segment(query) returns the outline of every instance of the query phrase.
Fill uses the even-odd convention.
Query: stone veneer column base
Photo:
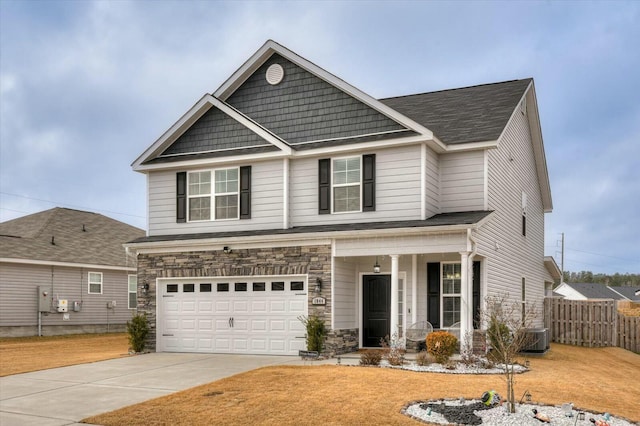
[[[357,351],[359,348],[359,329],[340,329],[338,330],[330,330],[325,341],[325,347],[323,351],[324,355],[332,357],[338,355]]]

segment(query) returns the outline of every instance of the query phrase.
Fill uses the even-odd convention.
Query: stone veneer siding
[[[146,313],[150,326],[150,331],[146,344],[146,349],[155,350],[156,340],[156,279],[161,278],[187,278],[210,277],[274,275],[291,275],[306,274],[308,278],[308,314],[322,316],[328,329],[330,327],[332,302],[331,287],[331,245],[318,245],[316,246],[299,246],[276,248],[233,249],[232,253],[226,254],[221,251],[200,251],[173,253],[138,254],[138,313]],[[341,354],[358,348],[358,330],[329,330],[324,351],[326,355]],[[312,304],[312,299],[319,296],[326,298],[326,305],[317,306]],[[318,277],[323,283],[320,294],[313,292]],[[141,290],[146,283],[150,286],[146,294]]]

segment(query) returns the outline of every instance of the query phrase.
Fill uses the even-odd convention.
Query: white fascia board
[[[544,259],[544,264],[548,272],[551,274],[552,278],[562,280],[562,273],[554,258],[551,256],[545,256]]]
[[[463,224],[457,225],[399,228],[341,231],[314,232],[295,234],[274,234],[258,236],[227,237],[189,240],[129,243],[124,246],[132,253],[160,253],[168,251],[221,250],[225,245],[233,248],[240,244],[245,248],[290,246],[295,245],[305,245],[328,244],[327,241],[360,237],[391,237],[405,235],[434,234],[464,232],[468,229],[476,229],[480,224]]]
[[[548,213],[552,211],[553,207],[551,191],[547,165],[544,147],[540,120],[534,84],[533,80],[527,91],[527,113],[532,140],[538,178],[542,196],[544,213]]]
[[[157,155],[169,146],[212,107],[216,107],[221,111],[253,132],[264,140],[280,149],[286,155],[290,155],[292,150],[290,146],[285,143],[276,136],[230,106],[208,94],[206,94],[169,129],[141,155],[132,163],[132,168],[136,171],[142,172],[150,169],[148,165],[141,164],[151,157]]]
[[[0,263],[13,263],[31,265],[54,266],[77,268],[94,269],[111,270],[126,271],[133,272],[137,270],[137,267],[114,266],[108,265],[88,264],[80,263],[64,262],[40,260],[10,258],[9,258],[0,258]]]
[[[475,151],[480,150],[493,149],[498,147],[498,140],[491,140],[489,141],[471,142],[467,143],[453,144],[447,145],[446,153],[447,152]]]
[[[410,137],[389,139],[388,140],[367,142],[333,146],[296,151],[293,152],[293,157],[309,157],[328,154],[334,155],[334,154],[383,148],[388,148],[396,146],[410,145],[427,142],[422,134]]]
[[[404,126],[421,134],[424,138],[432,140],[442,151],[446,150],[446,145],[435,139],[431,130],[403,115],[341,79],[270,39],[221,86],[214,92],[214,96],[224,101],[275,52],[304,69],[329,83]]]
[[[141,166],[143,162],[165,148],[175,140],[206,112],[210,109],[211,105],[207,98],[211,95],[204,95],[201,99],[184,114],[148,148],[131,164],[134,171],[138,171],[142,170]]]
[[[547,213],[551,212],[553,208],[551,194],[548,172],[542,137],[541,127],[533,79],[519,101],[502,131],[498,139],[498,145],[516,114],[520,112],[520,105],[522,101],[526,102],[526,112],[530,130],[538,181],[540,188],[543,205],[543,211]]]

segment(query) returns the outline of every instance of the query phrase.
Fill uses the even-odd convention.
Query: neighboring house
[[[553,208],[533,80],[527,79],[378,100],[271,40],[267,42],[213,94],[206,94],[132,164],[134,170],[147,175],[148,235],[126,245],[138,258],[138,283],[150,289],[146,295],[140,293],[139,311],[146,312],[153,328],[148,346],[158,351],[294,354],[305,348],[304,329],[298,318],[303,315],[319,315],[329,328],[325,352],[340,353],[380,345],[380,339],[401,332],[416,321],[429,320],[435,329],[456,330],[463,336],[482,325],[476,320],[486,296],[507,294],[514,303],[535,303],[541,310],[546,287],[561,276],[544,257],[544,214]]]
[[[54,208],[49,210],[0,223],[0,336],[23,336],[122,331],[126,323],[136,311],[137,298],[135,257],[126,253],[123,243],[145,235],[144,231],[99,214],[63,208]]]
[[[553,291],[566,299],[571,300],[607,299],[621,300],[640,301],[640,295],[637,295],[638,290],[636,287],[624,286],[610,286],[598,283],[563,283],[556,287]]]

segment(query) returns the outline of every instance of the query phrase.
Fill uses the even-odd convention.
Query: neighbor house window
[[[102,294],[103,273],[98,272],[88,272],[88,294]]]
[[[458,327],[460,322],[461,302],[461,263],[442,263],[442,273],[441,277],[442,293],[442,328],[453,327]]]
[[[232,168],[209,171],[188,172],[188,203],[189,221],[200,221],[211,220],[213,215],[214,220],[231,219],[239,219],[239,168]]]
[[[334,159],[332,167],[333,172],[332,176],[333,198],[333,212],[352,212],[361,210],[361,156],[345,158]]]
[[[128,309],[137,309],[137,275],[128,275]]]

